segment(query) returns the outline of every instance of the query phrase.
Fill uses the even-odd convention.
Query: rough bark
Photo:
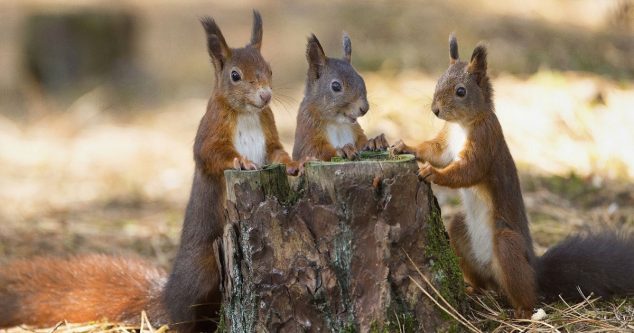
[[[228,223],[222,241],[218,243],[221,265],[224,272],[222,284],[224,295],[224,330],[234,332],[332,332],[403,331],[445,331],[457,328],[456,324],[424,295],[416,283],[431,291],[418,273],[417,268],[430,280],[447,300],[460,309],[464,303],[463,286],[456,258],[450,250],[437,203],[428,184],[417,179],[417,164],[411,156],[403,155],[395,160],[348,162],[316,162],[306,166],[305,175],[296,179],[286,176],[282,166],[273,166],[260,171],[226,171]]]

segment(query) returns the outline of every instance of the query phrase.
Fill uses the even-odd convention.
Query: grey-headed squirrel
[[[357,120],[368,112],[369,106],[365,84],[363,79],[351,64],[351,54],[352,50],[351,41],[348,35],[344,33],[343,38],[343,46],[344,54],[342,58],[331,58],[326,56],[316,36],[312,34],[308,40],[306,53],[308,64],[308,69],[304,97],[298,112],[293,153],[293,158],[297,160],[308,158],[315,158],[319,160],[329,160],[336,155],[350,159],[357,159],[359,150],[379,150],[386,149],[389,145],[383,134],[368,140]]]

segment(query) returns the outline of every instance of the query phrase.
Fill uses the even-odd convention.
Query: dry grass
[[[429,299],[443,311],[460,324],[467,331],[476,333],[487,332],[542,332],[546,333],[575,332],[626,332],[634,330],[634,303],[630,300],[619,300],[605,301],[589,296],[582,295],[584,300],[575,304],[571,304],[562,299],[559,303],[551,304],[542,304],[542,307],[536,310],[531,319],[512,319],[512,311],[500,302],[499,297],[492,292],[488,292],[482,295],[473,295],[468,297],[470,306],[467,314],[462,314],[446,301],[440,293],[419,270],[418,275],[422,278],[426,285],[425,287],[417,283],[415,279],[411,279],[423,293]]]
[[[150,323],[145,312],[140,314],[141,320],[140,326],[126,325],[106,322],[86,323],[77,324],[77,323],[60,322],[52,328],[40,328],[18,327],[0,331],[6,333],[25,333],[29,332],[38,333],[52,333],[56,332],[65,333],[130,333],[164,333],[169,331],[168,326],[162,326],[158,328],[154,328]]]
[[[634,306],[631,301],[626,300],[608,301],[602,301],[596,298],[588,297],[583,301],[572,305],[562,300],[555,304],[543,304],[538,313],[534,314],[534,319],[528,320],[509,319],[509,310],[500,304],[499,300],[489,294],[481,296],[470,297],[471,311],[469,318],[470,322],[479,327],[485,332],[626,332],[634,330]]]

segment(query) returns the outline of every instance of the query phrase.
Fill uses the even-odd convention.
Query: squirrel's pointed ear
[[[325,66],[326,61],[326,57],[322,47],[319,42],[316,36],[313,33],[308,39],[307,49],[306,54],[309,65],[309,75],[314,79],[318,79],[322,70],[323,66]]]
[[[480,84],[481,80],[487,75],[487,50],[485,45],[481,41],[474,50],[469,64],[467,70],[470,74],[474,75],[478,84]]]
[[[352,50],[351,41],[349,35],[345,32],[343,32],[343,48],[344,54],[343,59],[347,61],[349,64],[351,61],[351,54]]]
[[[228,47],[220,29],[213,18],[209,17],[202,17],[201,23],[206,33],[207,40],[208,52],[217,70],[221,70],[223,67],[226,61],[231,55],[231,49]]]
[[[454,64],[459,60],[458,45],[457,40],[453,31],[450,35],[449,40],[449,48],[450,60],[450,64]]]
[[[259,50],[261,48],[262,40],[263,33],[262,20],[260,13],[254,9],[253,13],[254,19],[251,39],[250,44],[252,46]]]

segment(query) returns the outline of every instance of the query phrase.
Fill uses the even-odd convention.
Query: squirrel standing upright
[[[571,299],[580,297],[577,287],[587,295],[607,297],[614,295],[632,295],[634,291],[634,240],[630,234],[621,235],[608,231],[581,236],[570,237],[549,250],[541,257],[535,256],[516,167],[507,145],[499,122],[494,111],[493,91],[487,72],[487,51],[482,43],[476,47],[469,62],[459,61],[457,40],[452,33],[450,37],[450,66],[438,81],[433,97],[432,112],[447,123],[436,137],[413,148],[400,141],[390,147],[394,153],[412,153],[424,164],[419,171],[419,176],[438,185],[459,189],[466,215],[459,215],[450,224],[448,230],[451,245],[458,256],[463,274],[472,291],[483,289],[495,289],[501,291],[512,304],[517,318],[530,318],[539,295],[553,300],[559,295]]]
[[[286,165],[288,174],[298,174],[299,164],[291,159],[280,142],[272,112],[270,108],[272,71],[260,52],[262,41],[262,21],[259,13],[254,12],[254,24],[250,43],[246,47],[234,49],[229,48],[219,28],[212,18],[204,18],[202,23],[207,35],[208,50],[215,69],[216,85],[208,104],[207,110],[200,123],[194,145],[195,173],[189,202],[186,211],[180,246],[175,262],[164,292],[164,300],[171,319],[177,322],[188,322],[201,319],[218,310],[220,303],[218,271],[212,242],[223,233],[224,221],[224,209],[225,193],[224,170],[231,168],[253,170],[270,163],[281,163]],[[191,329],[200,330],[197,326]]]
[[[359,150],[380,150],[388,148],[388,144],[383,134],[368,140],[357,120],[361,116],[365,115],[369,109],[364,80],[351,65],[351,41],[348,35],[344,33],[343,40],[344,55],[342,59],[330,58],[326,56],[316,36],[312,35],[308,40],[306,56],[309,64],[305,89],[305,95],[298,112],[293,154],[295,160],[314,158],[321,160],[330,160],[334,155],[356,160]]]
[[[63,320],[82,322],[106,319],[123,322],[139,322],[141,311],[145,310],[154,324],[167,324],[181,332],[213,331],[217,324],[212,319],[220,308],[219,274],[213,246],[214,240],[221,235],[224,223],[224,205],[225,195],[224,170],[232,168],[251,170],[268,163],[284,163],[289,174],[297,174],[300,164],[293,161],[280,144],[272,112],[268,105],[271,99],[271,69],[260,53],[262,41],[262,19],[255,10],[251,42],[243,48],[229,49],[218,26],[212,18],[207,17],[201,20],[206,33],[209,54],[215,67],[216,82],[204,116],[200,123],[194,145],[195,172],[190,198],[186,210],[180,245],[171,274],[167,278],[164,272],[140,260],[102,255],[91,255],[66,258],[50,258],[42,257],[11,262],[0,269],[0,328],[23,324],[39,326],[52,325]]]

